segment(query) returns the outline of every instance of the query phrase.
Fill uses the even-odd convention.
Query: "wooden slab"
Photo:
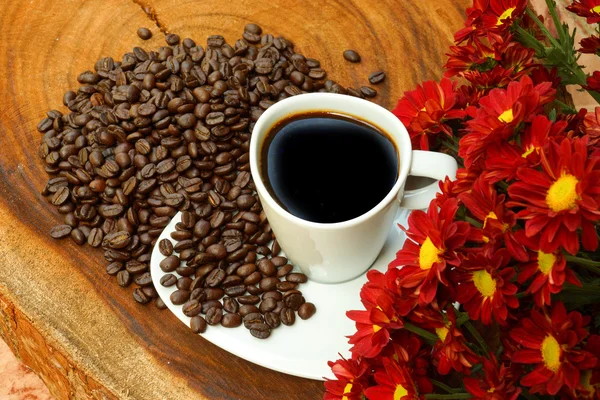
[[[77,86],[76,75],[92,66],[100,56],[119,57],[134,46],[156,48],[163,44],[163,30],[180,34],[204,43],[208,34],[222,33],[230,42],[238,38],[247,22],[259,23],[268,33],[289,37],[305,55],[319,59],[331,78],[347,86],[366,85],[368,73],[381,69],[389,75],[385,83],[379,86],[380,95],[375,101],[392,108],[404,90],[412,89],[417,82],[439,77],[446,50],[469,1],[439,0],[432,2],[399,2],[395,0],[337,0],[333,1],[291,0],[185,1],[175,0],[147,1],[104,0],[4,0],[0,2],[0,180],[0,334],[18,356],[39,373],[56,399],[318,399],[322,397],[322,383],[279,374],[244,361],[195,336],[169,313],[134,304],[129,290],[118,287],[113,279],[105,274],[102,252],[50,239],[47,232],[60,218],[39,193],[47,178],[37,154],[39,137],[35,127],[48,109],[62,109],[62,93]],[[363,58],[362,64],[349,64],[342,59],[342,52],[349,47],[359,51]],[[143,43],[134,33],[139,26],[150,27],[155,33],[153,40]]]

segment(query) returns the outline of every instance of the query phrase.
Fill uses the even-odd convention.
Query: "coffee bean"
[[[168,239],[162,239],[159,243],[159,249],[160,253],[166,257],[172,255],[173,251],[173,247],[172,242]]]
[[[259,308],[254,305],[241,305],[239,308],[238,313],[243,317],[244,317],[249,314],[254,313],[259,313]]]
[[[235,313],[228,313],[224,315],[223,316],[221,320],[221,325],[228,328],[232,328],[240,326],[242,323],[242,318],[239,314]]]
[[[124,263],[116,261],[118,262],[113,262],[107,265],[106,270],[107,274],[112,275],[117,275],[117,273],[123,269],[123,264]]]
[[[315,314],[316,310],[315,304],[307,302],[303,304],[302,304],[298,310],[298,314],[301,319],[305,320],[311,317]]]
[[[137,33],[138,37],[143,40],[148,40],[152,37],[152,33],[149,29],[144,27],[140,27],[139,29],[138,27]]]
[[[206,330],[207,325],[206,320],[201,316],[197,315],[193,317],[192,317],[190,321],[190,327],[193,333],[204,333]]]
[[[274,329],[280,326],[281,325],[281,321],[280,317],[277,313],[271,312],[266,312],[264,315],[264,319],[266,324],[272,329]]]
[[[278,282],[279,283],[280,282],[278,278],[274,277],[265,277],[260,281],[259,286],[263,291],[267,292],[275,289]]]
[[[280,278],[284,277],[292,271],[293,267],[292,265],[288,264],[287,264],[279,268],[278,269],[276,275],[279,279]]]
[[[263,300],[260,304],[259,308],[260,312],[264,314],[271,311],[275,308],[277,304],[277,300],[271,297],[264,299]]]
[[[143,290],[142,288],[138,288],[133,291],[133,297],[135,301],[141,304],[145,304],[149,303],[152,299],[152,297],[148,296]]]
[[[377,91],[374,89],[368,86],[362,86],[360,89],[360,91],[364,97],[371,98],[376,96],[377,95]]]
[[[285,294],[284,295],[284,304],[295,311],[297,311],[300,307],[305,301],[304,297],[301,294],[297,293],[293,293],[289,295],[288,296],[289,292]]]
[[[175,45],[179,44],[180,40],[180,37],[176,34],[168,33],[170,34],[167,34],[165,39],[166,39],[167,44],[172,45],[172,46]]]
[[[277,291],[278,290],[284,292],[295,289],[297,286],[297,284],[296,283],[285,281],[287,282],[280,282],[276,284]]]
[[[269,337],[271,332],[269,327],[267,324],[261,323],[263,324],[257,324],[253,326],[250,330],[251,335],[259,339],[265,339]]]
[[[206,318],[206,323],[210,325],[216,325],[220,323],[222,319],[223,315],[223,312],[221,308],[215,307],[211,307],[206,313],[205,320]],[[237,314],[233,314],[231,315],[235,315]]]
[[[175,271],[176,268],[180,266],[180,261],[178,257],[174,255],[171,255],[162,260],[159,265],[161,269],[165,272],[170,272]]]
[[[286,307],[285,307],[281,310],[280,315],[281,322],[285,325],[290,326],[294,324],[295,320],[295,314],[293,309]]]
[[[117,281],[118,285],[122,287],[126,287],[130,285],[132,281],[132,279],[130,273],[126,270],[122,270],[117,273]]]
[[[291,273],[286,276],[286,280],[290,282],[297,283],[304,283],[308,281],[307,276],[301,273]]]
[[[55,239],[61,239],[66,237],[70,235],[72,230],[72,227],[68,225],[64,224],[62,225],[58,225],[54,227],[50,230],[50,236]]]
[[[240,304],[245,305],[251,304],[253,305],[257,304],[261,301],[260,300],[259,296],[255,295],[244,295],[246,296],[241,296],[237,297],[237,300]]]
[[[243,320],[244,326],[248,329],[250,329],[259,324],[262,324],[264,320],[263,321],[263,316],[257,311],[258,312],[247,313],[247,314],[243,316]]]
[[[274,266],[278,268],[283,266],[287,264],[288,260],[284,257],[280,256],[275,256],[277,257],[273,257],[269,260],[272,262]]]
[[[368,78],[369,82],[372,84],[376,84],[380,83],[384,81],[386,76],[384,72],[382,71],[377,71],[372,73],[371,73]]]
[[[176,280],[177,281],[176,285],[177,289],[186,290],[190,290],[191,285],[193,281],[189,276],[183,276]]]
[[[268,277],[275,275],[277,271],[276,272],[276,268],[273,264],[272,261],[266,258],[262,258],[257,262],[257,266],[260,272],[264,275]]]
[[[92,247],[98,247],[102,244],[103,238],[103,232],[101,229],[97,228],[93,228],[90,232],[87,239],[87,243]]]
[[[223,307],[226,311],[230,313],[234,313],[238,312],[239,308],[239,304],[235,299],[228,297],[227,297],[223,299]]]
[[[173,304],[176,305],[181,305],[185,303],[189,298],[190,296],[190,292],[186,290],[176,290],[170,295],[170,299]]]
[[[206,286],[211,287],[215,287],[219,286],[224,279],[225,279],[226,275],[225,271],[221,269],[215,269],[209,273],[206,279]]]
[[[357,63],[361,61],[361,57],[360,56],[356,51],[352,50],[345,50],[343,53],[343,57],[348,61],[353,63]]]
[[[199,300],[188,300],[182,307],[182,311],[184,315],[189,317],[193,317],[199,314],[200,314],[201,308],[201,304],[197,301]]]
[[[177,278],[175,275],[171,274],[166,274],[161,277],[160,280],[161,285],[165,287],[170,287],[176,284],[177,282]]]

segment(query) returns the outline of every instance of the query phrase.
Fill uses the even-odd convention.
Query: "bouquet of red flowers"
[[[352,357],[329,363],[337,379],[325,381],[325,400],[484,399],[600,399],[600,257],[598,231],[600,216],[600,106],[592,112],[574,109],[566,92],[566,85],[575,85],[600,101],[600,71],[588,77],[578,63],[580,53],[600,53],[600,36],[585,38],[575,50],[575,33],[559,21],[554,1],[547,0],[554,34],[523,0],[474,0],[463,29],[457,32],[441,82],[429,81],[406,93],[394,111],[408,129],[415,148],[453,153],[461,166],[455,180],[445,179],[427,212],[413,211],[408,220],[407,240],[385,274],[371,270],[360,294],[365,310],[347,312],[358,330],[350,338]],[[576,0],[567,9],[593,24],[600,22],[600,0]]]

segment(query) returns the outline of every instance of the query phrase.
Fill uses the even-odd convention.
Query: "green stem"
[[[425,394],[425,399],[435,399],[444,400],[463,399],[468,399],[472,398],[472,395],[468,393],[455,393],[451,394]]]
[[[467,321],[464,325],[465,325],[468,331],[472,334],[474,338],[478,343],[480,347],[486,355],[490,352],[485,341],[481,335],[477,330],[472,324],[471,321]]]
[[[404,324],[404,328],[409,331],[418,335],[427,340],[431,344],[435,344],[439,339],[436,335],[426,330],[409,323],[405,322]]]
[[[461,391],[463,389],[456,388],[452,388],[445,384],[436,380],[432,379],[430,379],[431,383],[435,386],[449,393],[457,393]]]
[[[458,146],[455,145],[454,142],[451,142],[447,140],[442,140],[442,145],[447,147],[454,151],[454,152],[458,153]]]
[[[546,0],[546,3],[550,14],[553,20],[553,22],[559,35],[559,39],[562,43],[563,42],[567,39],[565,31],[556,11],[556,4],[554,0]]]
[[[554,47],[559,48],[561,47],[559,42],[555,39],[544,25],[538,18],[538,16],[528,7],[527,6],[526,11],[529,16],[538,26],[542,32],[548,39]]]
[[[565,258],[567,262],[571,262],[576,264],[582,266],[592,272],[600,275],[600,262],[595,261],[587,259],[566,254],[565,253]]]
[[[465,217],[465,221],[469,222],[470,223],[476,227],[479,228],[483,227],[482,226],[482,224],[478,221],[470,217],[466,216]]]
[[[557,99],[555,99],[554,102],[560,106],[561,106],[564,112],[567,112],[571,114],[577,114],[577,110],[573,107]]]
[[[456,321],[456,325],[459,327],[461,326],[468,321],[469,321],[470,317],[469,319],[468,313],[460,313],[460,316],[458,317]]]

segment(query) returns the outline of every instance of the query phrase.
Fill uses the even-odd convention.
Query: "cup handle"
[[[434,198],[439,190],[439,181],[444,180],[447,175],[454,181],[458,167],[456,160],[451,156],[443,153],[417,150],[412,150],[412,163],[410,168],[409,175],[436,179],[436,181],[425,187],[412,190],[405,191],[399,207],[410,209],[426,209]]]

